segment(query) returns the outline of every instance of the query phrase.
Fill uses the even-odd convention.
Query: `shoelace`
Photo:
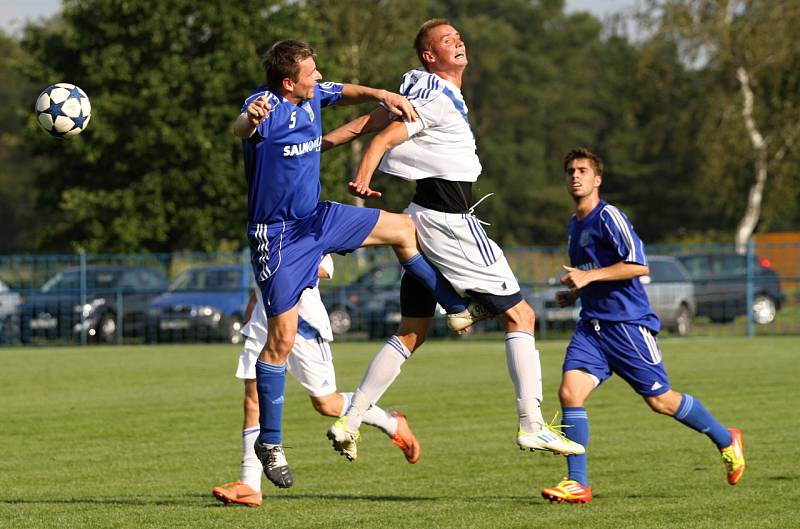
[[[268,450],[268,462],[267,466],[270,468],[275,468],[279,466],[279,460],[282,455],[285,458],[283,455],[283,449],[288,447],[278,445]]]
[[[469,208],[468,213],[477,220],[477,222],[483,225],[490,226],[491,224],[482,220],[478,218],[474,215],[474,211],[478,205],[486,199],[493,195],[495,193],[489,193],[485,195]]]
[[[569,442],[573,442],[568,439],[562,430],[566,428],[572,427],[574,425],[555,424],[558,417],[558,412],[556,412],[553,418],[549,423],[545,421],[544,428],[558,436],[563,440]]]

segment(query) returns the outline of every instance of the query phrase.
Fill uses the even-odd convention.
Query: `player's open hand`
[[[404,120],[411,121],[415,121],[418,117],[418,116],[414,107],[405,97],[395,93],[387,91],[383,91],[383,96],[381,99],[382,104],[386,107],[387,110],[396,115],[402,116]]]
[[[377,198],[382,196],[381,192],[373,190],[369,187],[369,183],[361,182],[356,180],[354,181],[348,182],[348,189],[350,193],[354,196],[362,198]]]
[[[257,98],[248,105],[246,109],[246,113],[249,124],[256,127],[266,120],[271,110],[271,105],[267,102],[266,97],[262,96]]]

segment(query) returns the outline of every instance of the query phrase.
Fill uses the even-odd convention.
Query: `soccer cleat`
[[[492,314],[482,305],[473,300],[469,302],[467,308],[462,312],[447,315],[447,324],[449,329],[460,334],[479,321],[492,317]]]
[[[409,427],[407,419],[404,415],[398,412],[391,412],[391,415],[397,419],[398,423],[397,429],[391,440],[396,446],[400,448],[409,463],[414,464],[419,460],[420,454],[420,445],[417,439]]]
[[[552,501],[573,503],[589,503],[592,499],[592,491],[591,486],[585,487],[577,481],[566,478],[553,488],[546,488],[542,490],[542,497],[552,502]]]
[[[330,427],[326,435],[331,440],[334,450],[340,453],[350,461],[357,459],[357,444],[360,440],[360,431],[353,432],[347,431],[346,417],[341,417]]]
[[[570,440],[559,430],[564,427],[561,425],[554,425],[546,423],[540,431],[535,433],[526,432],[520,427],[517,433],[517,443],[522,451],[526,449],[533,451],[548,451],[560,455],[579,455],[585,453],[585,448],[580,444]]]
[[[253,489],[252,487],[240,481],[236,481],[221,485],[212,489],[212,494],[219,500],[226,504],[239,504],[254,507],[261,506],[262,502],[262,493]]]
[[[732,435],[732,441],[730,445],[720,450],[722,458],[727,470],[727,480],[730,485],[736,485],[740,480],[745,470],[744,443],[743,433],[739,429],[733,428],[729,429]]]
[[[256,442],[254,446],[255,452],[263,467],[264,473],[269,480],[275,485],[280,488],[290,488],[293,484],[293,478],[281,445],[263,444]]]

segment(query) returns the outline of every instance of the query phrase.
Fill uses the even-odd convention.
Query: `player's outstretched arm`
[[[343,84],[342,98],[336,104],[355,104],[364,102],[375,101],[384,105],[388,111],[410,121],[415,121],[417,118],[417,113],[412,104],[404,97],[398,94],[385,90],[372,88],[359,85],[349,84]]]
[[[323,152],[335,147],[345,144],[361,136],[383,130],[391,120],[390,115],[386,109],[382,107],[378,107],[370,113],[361,116],[329,132],[323,136],[322,143],[322,150]]]
[[[350,193],[363,198],[380,197],[381,193],[373,190],[369,187],[373,174],[385,152],[408,139],[407,129],[404,123],[400,121],[392,121],[372,140],[362,158],[355,179],[348,183]]]
[[[245,111],[238,116],[233,125],[233,129],[234,135],[240,138],[250,138],[259,124],[266,120],[271,110],[271,106],[263,96],[255,99],[248,105]]]

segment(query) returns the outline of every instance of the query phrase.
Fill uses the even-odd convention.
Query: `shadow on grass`
[[[226,505],[214,499],[211,494],[195,493],[165,497],[163,496],[149,498],[144,496],[128,497],[84,497],[40,499],[8,498],[0,498],[0,504],[13,505],[108,505],[131,506],[196,506],[207,507],[214,506],[225,507]],[[407,496],[385,495],[335,494],[290,494],[278,493],[272,494],[266,493],[265,500],[271,502],[323,501],[382,502],[407,502],[411,503],[444,501],[449,502],[455,500],[467,503],[514,503],[530,501],[531,497],[523,496],[460,496],[456,498],[447,496]],[[197,504],[198,500],[209,500],[201,505]]]

